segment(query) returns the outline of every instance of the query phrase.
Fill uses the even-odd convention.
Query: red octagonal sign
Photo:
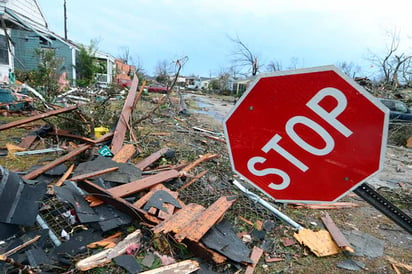
[[[361,87],[334,66],[325,66],[316,68],[282,72],[274,74],[260,76],[245,93],[225,120],[225,130],[232,166],[235,171],[264,192],[278,201],[321,202],[335,201],[379,171],[382,167],[386,144],[386,139],[389,113],[388,109]]]

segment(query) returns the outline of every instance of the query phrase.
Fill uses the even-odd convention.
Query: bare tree
[[[276,60],[272,61],[270,61],[266,67],[269,72],[273,72],[282,70],[282,65],[280,61]]]
[[[156,81],[158,81],[160,83],[167,84],[168,78],[168,73],[170,69],[170,62],[164,59],[165,60],[158,61],[157,66],[156,64],[155,71]]]
[[[239,37],[233,38],[229,36],[227,37],[235,44],[235,48],[232,53],[233,57],[233,61],[235,66],[241,68],[247,68],[247,74],[251,73],[253,76],[257,74],[259,70],[259,67],[258,58],[246,45],[246,44],[241,41]]]
[[[132,58],[130,54],[130,50],[129,47],[123,46],[125,47],[121,47],[120,50],[119,58],[123,60],[127,64],[131,64],[132,62]]]
[[[390,32],[387,32],[390,42],[387,48],[386,52],[383,57],[380,56],[374,53],[371,53],[370,61],[371,61],[379,67],[383,74],[383,83],[389,85],[393,88],[397,88],[400,84],[399,77],[399,72],[403,78],[410,76],[412,72],[411,62],[410,61],[412,57],[411,53],[400,52],[399,48],[400,44],[400,32],[395,30]]]
[[[352,62],[349,63],[344,61],[342,62],[338,62],[337,65],[345,74],[352,78],[355,78],[358,73],[360,73],[361,69],[361,67],[357,65],[356,65]]]

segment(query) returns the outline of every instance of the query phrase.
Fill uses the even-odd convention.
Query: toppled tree
[[[239,37],[234,38],[230,37],[228,38],[235,44],[235,48],[232,53],[233,57],[233,61],[236,67],[242,68],[246,68],[247,70],[247,74],[250,74],[249,73],[253,76],[255,76],[258,72],[260,67],[258,62],[258,58],[246,45],[246,44],[241,41]]]

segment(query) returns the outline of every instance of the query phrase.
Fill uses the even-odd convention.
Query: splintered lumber
[[[386,256],[386,258],[391,264],[396,266],[397,267],[403,268],[409,272],[407,273],[411,272],[412,274],[412,265],[407,264],[396,261],[396,260],[389,256]]]
[[[55,186],[56,186],[60,187],[68,177],[69,177],[73,170],[75,165],[73,163],[67,170],[64,174],[55,184]]]
[[[23,176],[23,179],[29,179],[27,180],[33,179],[56,166],[57,166],[74,157],[85,151],[91,147],[91,145],[87,144],[89,145],[84,145],[80,146],[76,149],[61,157],[56,159],[53,161]]]
[[[99,241],[93,242],[87,245],[88,248],[95,248],[102,247],[106,249],[115,247],[118,242],[120,241],[120,236],[123,234],[120,232],[118,232],[114,234]]]
[[[118,243],[115,247],[106,249],[98,253],[88,257],[76,263],[76,268],[81,271],[86,271],[92,269],[96,267],[103,266],[111,262],[112,259],[125,253],[128,247],[133,244],[139,244],[142,236],[141,232],[139,229],[128,235],[125,239],[124,239]]]
[[[119,152],[112,158],[112,160],[118,163],[125,163],[136,153],[136,149],[134,145],[132,144],[126,144],[124,145],[123,145]]]
[[[87,191],[91,195],[97,196],[98,199],[102,201],[112,205],[121,211],[133,218],[144,216],[146,212],[140,209],[135,207],[131,204],[125,200],[119,197],[112,197],[112,194],[107,190],[87,180],[79,181],[76,183],[79,187]]]
[[[171,231],[175,233],[179,233],[181,231],[186,227],[191,225],[196,219],[205,209],[204,207],[198,204],[191,203],[187,205],[178,211],[169,218],[164,221],[158,225],[153,229],[154,233],[158,233],[162,232],[165,234]]]
[[[135,97],[136,99],[136,93],[138,85],[138,78],[135,74],[129,92],[124,104],[121,114],[114,132],[114,134],[111,145],[111,150],[113,154],[117,154],[120,150],[123,144],[129,119],[134,107]]]
[[[140,168],[142,170],[149,166],[159,159],[165,153],[170,149],[168,147],[164,147],[158,151],[153,153],[149,156],[144,159],[138,163],[137,162],[136,167]]]
[[[301,229],[296,233],[294,233],[294,237],[299,243],[304,245],[308,247],[316,256],[320,257],[338,254],[340,250],[336,243],[333,240],[329,232],[325,230],[322,230],[315,232],[309,229]]]
[[[325,203],[311,204],[295,203],[291,203],[287,204],[290,205],[296,208],[300,208],[317,209],[335,209],[346,208],[359,207],[359,204],[351,202],[336,202],[334,203]]]
[[[216,201],[209,207],[198,215],[196,219],[189,225],[185,227],[179,232],[175,235],[175,239],[180,242],[186,238],[197,243],[212,226],[219,220],[235,201],[235,198],[225,196],[220,198]]]
[[[30,148],[30,147],[38,137],[37,135],[29,135],[25,137],[23,137],[21,142],[18,146],[26,149]]]
[[[179,172],[175,170],[169,170],[167,171],[161,172],[157,174],[153,175],[125,184],[121,185],[108,189],[109,193],[114,197],[123,197],[128,196],[155,185],[171,179],[179,177]]]
[[[28,246],[35,242],[41,237],[40,235],[36,235],[35,237],[20,245],[2,254],[0,254],[0,260],[3,260],[3,258],[7,258],[7,257],[12,255]]]
[[[56,135],[62,137],[67,137],[73,139],[82,141],[88,143],[94,144],[96,141],[90,138],[85,137],[69,133],[67,130],[56,129],[52,132],[48,133],[48,135],[54,136]]]
[[[328,213],[326,213],[325,216],[322,216],[321,219],[327,229],[336,243],[341,249],[354,253],[354,250],[343,234],[336,225],[333,221]]]
[[[181,262],[169,265],[143,272],[139,272],[142,274],[158,274],[171,273],[188,274],[194,272],[199,269],[200,269],[199,263],[196,261],[190,260],[186,260]]]
[[[35,121],[52,116],[71,111],[77,108],[77,106],[72,106],[64,108],[63,108],[56,110],[51,111],[37,115],[33,116],[23,119],[7,123],[8,124],[0,125],[0,131],[29,123]]]
[[[173,191],[172,191],[163,185],[159,184],[152,187],[151,190],[138,200],[132,204],[134,206],[138,208],[142,208],[151,198],[158,190],[162,190],[168,192],[180,205],[182,209],[186,205],[176,197],[178,197],[178,193]],[[167,211],[169,213],[162,212],[164,211],[159,211],[158,218],[163,220],[168,218],[172,216],[175,208],[175,206],[171,204],[167,203],[166,202],[163,206]]]
[[[112,132],[108,132],[110,133],[107,133],[102,136],[94,141],[94,144],[98,144],[109,140],[114,136],[114,133]]]
[[[194,177],[187,183],[182,186],[179,190],[180,191],[188,187],[195,182],[205,175],[208,171],[209,170],[204,170],[206,171],[203,171]]]
[[[186,176],[189,171],[201,163],[205,161],[206,161],[217,158],[221,155],[208,153],[204,155],[200,155],[198,159],[191,163],[180,171],[181,175],[182,176]]]
[[[110,167],[112,168],[103,169],[105,170],[100,170],[85,174],[83,174],[70,178],[71,181],[79,181],[95,177],[108,173],[115,171],[119,169],[119,167]]]
[[[259,260],[263,254],[263,252],[264,250],[256,246],[254,246],[250,257],[253,262],[253,264],[252,265],[248,265],[246,269],[245,274],[253,274],[254,271]]]

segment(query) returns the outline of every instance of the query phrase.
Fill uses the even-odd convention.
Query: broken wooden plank
[[[351,202],[337,202],[333,203],[323,203],[313,204],[293,203],[289,203],[287,204],[296,208],[300,208],[319,209],[333,209],[346,208],[359,207],[359,204]]]
[[[135,98],[136,98],[136,93],[138,86],[138,78],[135,74],[129,92],[124,104],[122,111],[115,129],[114,134],[111,145],[111,150],[113,154],[117,154],[120,150],[123,144],[126,132],[127,127],[126,123],[128,123],[131,114],[133,110]]]
[[[38,137],[37,135],[28,135],[28,136],[23,137],[21,143],[17,146],[27,149],[31,148],[30,147]]]
[[[137,162],[136,167],[140,168],[142,170],[149,166],[155,162],[165,153],[170,149],[168,147],[164,147],[158,151],[153,153],[149,156],[144,159],[138,163]]]
[[[118,242],[120,241],[120,236],[123,234],[120,232],[118,232],[114,234],[101,240],[94,242],[91,243],[86,246],[89,248],[95,248],[102,247],[106,249],[115,247]]]
[[[225,196],[220,198],[216,201],[209,207],[200,214],[190,225],[185,227],[179,232],[175,236],[176,240],[180,242],[186,238],[192,241],[197,242],[201,239],[206,232],[219,220],[235,201],[236,199],[232,197],[227,197]]]
[[[325,216],[322,216],[321,219],[327,229],[336,243],[340,248],[349,252],[354,253],[354,250],[343,234],[336,225],[333,221],[328,213],[326,213]]]
[[[140,209],[135,207],[131,204],[125,200],[119,197],[112,197],[112,194],[107,190],[87,180],[77,182],[78,186],[87,191],[90,195],[94,195],[100,200],[107,203],[112,205],[121,211],[127,214],[133,218],[145,216],[146,212]]]
[[[171,231],[178,233],[187,226],[188,226],[206,209],[202,206],[194,203],[190,203],[178,211],[169,218],[164,221],[155,227],[153,230],[154,233],[158,233],[162,232],[165,234]]]
[[[205,175],[208,171],[209,170],[204,170],[206,171],[203,171],[194,177],[187,183],[182,186],[179,190],[180,191],[188,187],[195,182]]]
[[[98,253],[81,260],[76,263],[76,268],[81,271],[86,271],[92,269],[96,267],[103,266],[111,262],[112,259],[120,255],[124,254],[129,246],[133,244],[139,244],[142,236],[141,231],[138,229],[130,234],[124,239],[118,243],[115,247],[104,250]]]
[[[171,273],[188,274],[196,271],[201,268],[200,267],[199,263],[196,261],[190,260],[186,260],[181,262],[161,267],[143,272],[139,272],[142,274],[166,274],[168,273],[173,274]]]
[[[85,174],[83,174],[70,178],[71,181],[79,181],[95,177],[111,172],[115,171],[119,169],[119,167],[113,167],[109,168],[97,171],[92,172]]]
[[[108,189],[108,192],[114,197],[125,197],[143,190],[155,185],[171,179],[179,177],[179,172],[175,170],[169,170],[153,175],[125,184],[121,185]]]
[[[73,170],[75,165],[73,163],[67,170],[64,174],[55,184],[55,186],[56,186],[60,187],[68,177],[69,177]]]
[[[69,131],[55,128],[53,131],[48,133],[48,135],[53,136],[58,135],[56,136],[62,137],[66,137],[77,140],[92,144],[94,144],[96,141],[90,138],[85,137],[73,134],[72,135]]]
[[[85,151],[91,147],[91,145],[87,144],[89,145],[83,145],[78,148],[59,158],[58,158],[51,162],[23,176],[23,179],[33,179],[45,172],[60,164],[61,164]]]
[[[132,144],[127,144],[123,145],[119,152],[112,158],[112,160],[118,163],[127,163],[128,160],[133,157],[133,156],[136,152],[136,149],[134,145]]]
[[[189,171],[201,163],[205,161],[206,161],[217,158],[221,155],[208,153],[204,155],[200,155],[198,159],[191,163],[180,171],[181,175],[182,176],[186,176]]]
[[[294,237],[299,243],[304,245],[308,247],[316,256],[320,257],[332,255],[336,254],[340,252],[339,248],[333,240],[329,232],[325,230],[321,230],[315,232],[309,229],[301,229],[296,233],[294,233]]]
[[[264,250],[256,246],[254,246],[250,257],[253,262],[253,264],[252,265],[248,265],[246,269],[245,274],[253,274],[254,271],[262,255]]]
[[[112,139],[113,135],[114,137],[114,133],[112,132],[110,132],[105,134],[99,138],[95,140],[94,144],[98,144],[109,140]]]
[[[3,130],[15,127],[21,125],[22,125],[38,120],[63,113],[71,111],[77,108],[77,106],[70,106],[68,107],[51,111],[37,115],[11,122],[8,123],[3,125],[0,125],[0,131]]]

